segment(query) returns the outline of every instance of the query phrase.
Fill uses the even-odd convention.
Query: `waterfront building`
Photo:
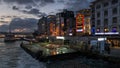
[[[93,2],[92,3],[91,8],[92,12],[91,19],[91,24],[92,28],[95,28],[95,33],[96,35],[101,34],[101,35],[105,33],[106,34],[119,34],[120,30],[120,21],[119,23],[120,19],[120,1],[118,0],[108,0],[110,1],[106,0],[97,0]]]
[[[64,19],[61,15],[61,13],[57,13],[56,16],[56,35],[59,36],[64,36],[64,30],[63,32],[64,23]]]
[[[65,9],[65,10],[62,11],[64,12],[61,12],[57,14],[56,13],[57,19],[57,23],[59,31],[59,35],[69,36],[73,36],[74,35],[73,31],[75,28],[76,27],[75,24],[74,12],[73,11],[69,11]]]
[[[47,28],[47,35],[50,36],[56,36],[56,16],[54,15],[48,15],[47,18],[47,26],[46,24]]]
[[[119,38],[114,36],[118,36],[117,35],[119,36],[120,34],[120,0],[97,0],[91,3],[91,22],[92,34],[94,35],[98,35],[106,37],[109,35],[109,36],[113,36],[111,37],[107,37],[109,38],[113,38],[111,39],[115,38],[115,40],[114,44],[115,42],[116,46],[117,44],[118,46],[120,41],[118,40],[116,40],[116,38]]]
[[[37,30],[39,35],[47,35],[47,28],[48,30],[47,25],[47,18],[45,17],[41,17],[43,18],[39,19],[38,24],[38,30]]]
[[[76,31],[78,35],[90,35],[91,33],[91,29],[90,20],[90,16],[91,12],[90,9],[83,9],[79,11],[78,10],[76,17]]]

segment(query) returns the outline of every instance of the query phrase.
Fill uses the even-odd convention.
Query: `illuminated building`
[[[56,16],[54,15],[48,15],[47,18],[47,35],[50,36],[56,36]]]
[[[56,16],[56,35],[59,36],[64,36],[64,30],[63,32],[64,23],[64,19],[61,15],[61,13],[57,13]]]
[[[76,31],[77,35],[79,35],[83,34],[84,30],[84,15],[82,14],[77,14],[76,19]]]
[[[83,9],[79,11],[78,10],[76,17],[76,31],[78,34],[79,35],[90,35],[91,33],[91,29],[90,20],[90,16],[91,12],[90,14],[90,9]]]
[[[59,35],[69,36],[71,33],[72,37],[74,33],[73,34],[73,29],[75,29],[75,23],[74,12],[73,11],[63,10],[63,12],[59,13],[55,16],[57,16],[57,25],[59,29]]]

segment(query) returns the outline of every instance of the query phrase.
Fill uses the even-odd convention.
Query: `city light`
[[[82,14],[77,14],[76,19],[76,32],[83,32],[84,30],[84,15]]]
[[[60,39],[64,40],[66,38],[62,36],[57,36],[56,39]]]
[[[102,33],[95,33],[95,35],[118,35],[120,33],[118,32],[104,32],[106,33],[100,32]]]

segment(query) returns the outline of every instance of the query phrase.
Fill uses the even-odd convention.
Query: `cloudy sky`
[[[10,23],[14,23],[14,26],[12,26],[14,29],[15,27],[17,28],[17,27],[20,27],[21,24],[21,22],[23,26],[25,26],[26,28],[29,28],[29,26],[34,25],[33,27],[35,27],[36,30],[36,26],[34,24],[36,24],[37,21],[41,16],[45,16],[50,14],[54,14],[58,12],[61,12],[62,11],[62,9],[68,9],[68,10],[77,11],[77,10],[83,9],[83,8],[88,8],[91,1],[93,1],[93,0],[0,0],[0,31],[3,31],[3,30],[6,31],[8,28],[6,28]],[[25,25],[29,23],[25,23],[25,21],[30,23],[29,24],[32,24],[27,26]],[[17,20],[17,24],[16,21],[13,20]],[[36,21],[32,21],[32,20],[36,20]],[[32,21],[32,22],[29,22],[29,21]],[[32,22],[34,22],[33,24]],[[28,20],[30,20],[28,21]],[[18,22],[19,21],[19,22]],[[19,25],[20,24],[20,25]],[[24,25],[23,24],[24,24]],[[33,30],[34,30],[34,29]]]

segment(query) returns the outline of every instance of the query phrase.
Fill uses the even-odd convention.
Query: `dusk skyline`
[[[77,11],[84,8],[89,8],[89,5],[91,1],[94,1],[92,0],[78,0],[80,1],[76,0],[0,0],[0,11],[1,9],[0,14],[0,29],[2,25],[2,29],[4,29],[3,25],[5,26],[9,25],[9,23],[13,20],[15,19],[13,18],[20,18],[21,21],[29,18],[31,19],[32,18],[37,20],[40,19],[41,16],[52,15],[62,11],[64,9],[72,10],[73,11]]]

